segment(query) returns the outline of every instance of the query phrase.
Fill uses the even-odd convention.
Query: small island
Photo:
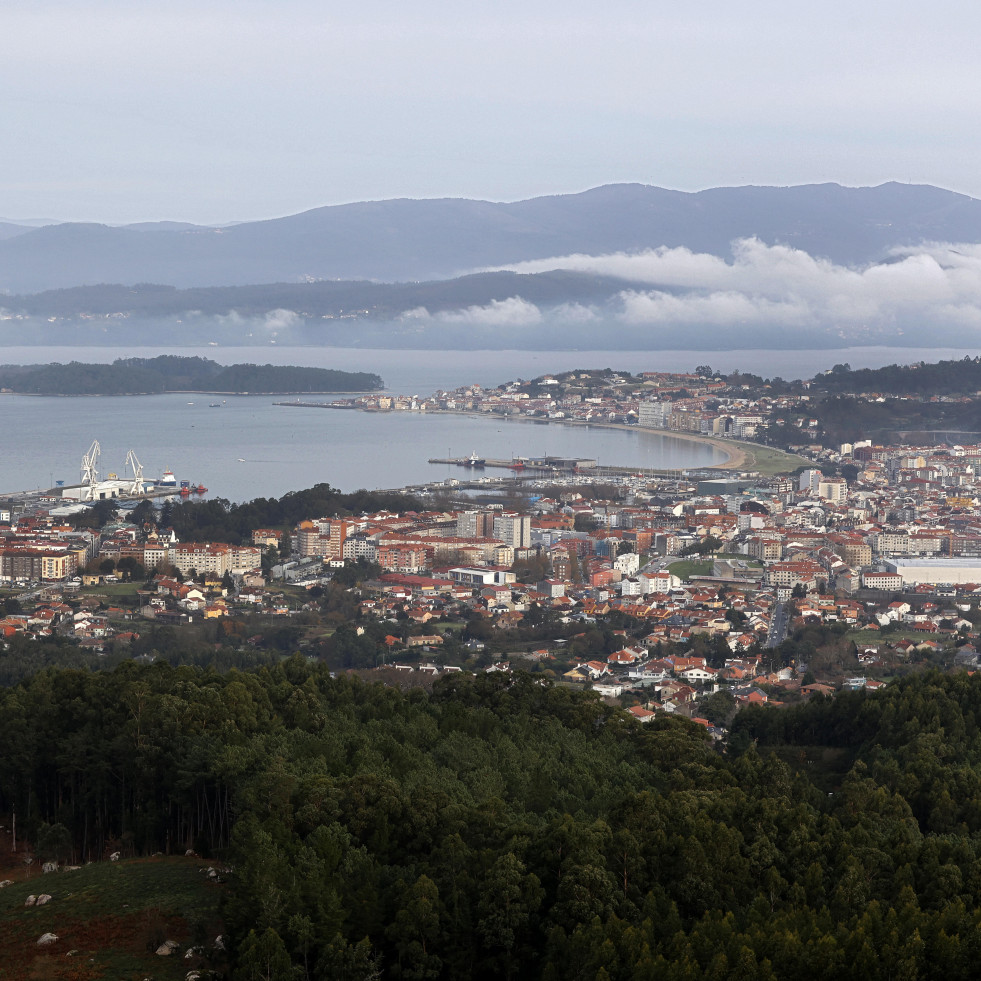
[[[72,362],[68,364],[55,363],[44,365],[0,365],[0,389],[8,393],[55,396],[160,394],[174,392],[237,394],[293,394],[370,392],[382,389],[384,384],[380,376],[374,373],[305,367],[247,364],[222,365],[206,358],[165,355],[152,358],[134,358],[118,359],[110,364]]]

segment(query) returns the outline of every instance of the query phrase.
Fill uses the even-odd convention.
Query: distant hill
[[[68,364],[28,365],[0,365],[0,389],[21,394],[44,395],[122,395],[188,391],[226,393],[266,393],[285,394],[377,391],[383,388],[383,380],[375,373],[304,367],[248,364],[224,366],[205,358],[164,355],[149,359],[141,358],[118,359],[111,364],[72,362]]]
[[[164,222],[141,223],[127,227],[72,223],[33,228],[0,223],[0,288],[16,294],[100,283],[164,283],[181,288],[360,279],[389,282],[446,279],[478,268],[580,252],[596,255],[668,245],[726,256],[733,239],[755,236],[769,244],[784,243],[847,265],[883,259],[892,247],[926,241],[981,242],[981,200],[931,186],[890,183],[871,188],[848,188],[833,184],[786,187],[734,187],[688,193],[637,184],[608,185],[577,194],[557,195],[507,203],[457,199],[377,201],[319,208],[289,217],[213,228]]]
[[[25,234],[32,230],[31,227],[11,222],[0,220],[0,240],[4,240],[16,237],[20,235]]]
[[[561,270],[547,273],[519,274],[512,272],[480,273],[443,281],[412,283],[380,283],[361,280],[262,284],[245,286],[180,288],[156,284],[84,286],[4,297],[1,306],[10,311],[33,317],[105,317],[116,313],[139,318],[166,318],[192,311],[204,316],[224,315],[233,310],[243,316],[260,316],[272,310],[287,309],[308,318],[333,318],[352,313],[384,320],[405,311],[424,306],[430,313],[482,305],[519,295],[531,303],[552,306],[567,302],[601,302],[630,284],[615,278]]]

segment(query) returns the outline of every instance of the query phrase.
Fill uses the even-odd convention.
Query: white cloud
[[[405,321],[431,320],[432,316],[429,311],[425,306],[420,306],[402,312],[397,319]]]
[[[485,306],[473,305],[463,309],[444,311],[432,314],[424,307],[419,307],[403,312],[399,319],[405,321],[431,320],[436,322],[485,326],[517,327],[522,326],[534,326],[542,323],[543,317],[541,310],[535,305],[518,296],[514,296],[503,300],[493,300]]]
[[[505,268],[526,274],[561,269],[619,278],[637,285],[622,292],[614,316],[628,324],[683,325],[822,327],[850,328],[867,327],[925,328],[934,325],[981,327],[981,246],[928,243],[914,249],[897,249],[889,260],[853,269],[784,245],[768,245],[755,238],[734,241],[730,260],[681,248],[663,247],[634,254],[620,253],[599,256],[573,255],[520,263]]]
[[[269,330],[279,330],[301,325],[304,321],[302,317],[294,311],[280,308],[267,312],[263,321],[263,326]]]
[[[578,325],[596,323],[602,321],[602,316],[596,308],[573,302],[560,305],[549,312],[549,319]]]
[[[265,330],[275,333],[279,331],[304,324],[304,318],[293,310],[279,308],[267,312],[262,316],[256,316],[244,317],[234,309],[223,315],[217,315],[214,319],[221,326],[237,328],[247,328],[251,330]]]

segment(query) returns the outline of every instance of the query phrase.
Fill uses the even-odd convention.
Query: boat
[[[178,484],[177,480],[172,470],[165,470],[156,483],[158,487],[172,487],[176,488]]]
[[[472,452],[470,456],[466,458],[462,461],[462,465],[466,467],[477,468],[481,468],[485,466],[486,462],[485,458],[480,458],[476,456],[475,452]]]
[[[222,403],[218,402],[213,402],[215,403],[209,403],[209,407],[215,408],[216,407],[221,407]]]

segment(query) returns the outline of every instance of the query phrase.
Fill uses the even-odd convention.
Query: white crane
[[[131,497],[142,496],[144,492],[144,482],[143,467],[136,455],[134,450],[130,449],[127,454],[124,466],[124,470],[128,467],[132,467],[133,473],[133,480],[129,487],[127,492]]]
[[[83,455],[81,466],[81,483],[88,486],[87,492],[83,492],[81,499],[86,500],[95,500],[96,488],[98,481],[98,473],[96,466],[101,452],[101,448],[98,440],[93,440],[88,452]]]

